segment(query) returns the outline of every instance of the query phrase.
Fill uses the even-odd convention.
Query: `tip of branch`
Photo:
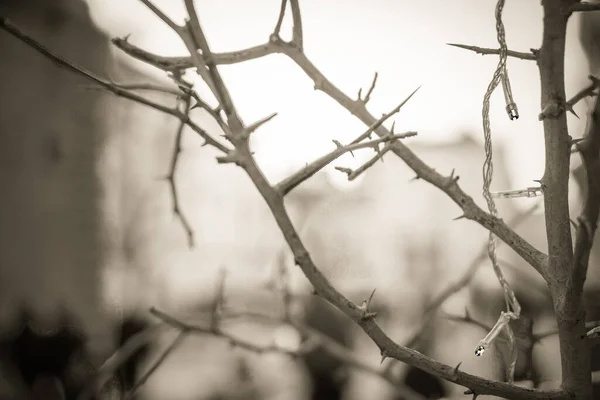
[[[472,51],[476,51],[475,48],[475,46],[471,46],[462,44],[452,43],[447,43],[445,44],[454,47],[460,48]]]
[[[246,128],[247,133],[250,134],[257,130],[260,127],[278,115],[276,112],[252,124]]]

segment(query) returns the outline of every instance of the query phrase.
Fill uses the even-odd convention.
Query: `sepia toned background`
[[[168,181],[178,123],[175,119],[102,90],[56,65],[2,31],[0,43],[0,328],[7,343],[20,332],[19,318],[27,311],[37,332],[55,332],[64,313],[85,333],[92,364],[100,364],[119,346],[121,321],[134,317],[150,324],[157,320],[147,313],[150,306],[207,325],[224,270],[224,302],[230,311],[267,314],[271,319],[233,318],[220,320],[222,330],[259,348],[276,345],[297,351],[302,333],[278,319],[285,310],[281,294],[273,289],[279,270],[287,271],[293,317],[337,339],[368,366],[381,369],[379,350],[361,330],[314,295],[292,258],[265,202],[240,168],[216,163],[217,153],[186,127],[175,177],[180,205],[194,232],[195,245],[191,250],[180,220],[173,214],[173,200]],[[481,114],[483,96],[497,62],[496,56],[483,56],[446,45],[454,42],[496,48],[493,1],[442,2],[374,1],[323,2],[307,0],[301,2],[307,56],[337,87],[352,97],[368,88],[376,71],[379,77],[368,108],[375,116],[389,111],[420,85],[420,89],[394,119],[397,132],[419,131],[405,142],[432,167],[446,175],[455,169],[463,189],[483,208],[481,168],[484,160]],[[451,283],[462,277],[485,247],[486,230],[466,220],[452,221],[461,211],[443,193],[419,180],[391,154],[352,184],[334,166],[356,168],[373,155],[367,150],[342,157],[291,193],[285,204],[316,264],[340,291],[358,304],[375,290],[374,303],[384,330],[399,343],[406,343],[421,330],[428,304]],[[213,335],[187,335],[137,393],[140,399],[225,399],[398,398],[398,391],[383,379],[315,351],[299,358],[281,352],[255,353]],[[254,134],[253,147],[259,165],[273,183],[334,148],[333,139],[347,144],[366,127],[322,92],[283,54],[219,68],[244,121],[250,123],[277,111],[278,115]],[[162,56],[186,55],[185,46],[167,26],[136,0],[1,0],[0,13],[59,56],[116,83],[154,83],[176,90],[164,73],[129,57],[110,44],[110,38],[127,36],[130,43]],[[509,59],[510,80],[521,117],[516,122],[507,119],[500,89],[492,98],[491,114],[495,169],[493,190],[523,189],[542,176],[544,166],[538,71],[535,62]],[[196,1],[200,19],[213,52],[233,51],[267,42],[277,19],[280,1],[202,1]],[[476,343],[487,333],[480,326],[439,317],[424,330],[417,349],[441,361],[490,378],[503,379],[505,371],[497,348],[479,359],[472,354]],[[512,251],[499,247],[506,273],[538,333],[554,330],[551,302],[541,279]],[[465,310],[491,327],[502,307],[502,292],[485,257],[470,284],[442,305],[443,313],[464,317]],[[509,48],[525,52],[541,44],[541,9],[538,1],[508,2],[503,15]],[[534,345],[531,361],[536,377],[522,377],[542,387],[553,387],[560,376],[557,337],[549,335]],[[568,97],[587,84],[588,66],[578,39],[578,18],[573,18],[568,31],[566,81]],[[541,207],[515,229],[541,251],[547,251]],[[133,374],[142,376],[178,334],[174,329],[161,331]],[[435,384],[419,375],[405,396],[461,395],[463,387]],[[503,220],[514,221],[540,199],[497,200]],[[590,103],[580,102],[568,119],[572,137],[582,136]],[[159,0],[154,3],[180,24],[185,16],[183,1]],[[587,286],[592,297],[600,288],[600,254],[593,254]],[[220,135],[218,125],[199,109],[191,117],[211,134]],[[169,107],[176,106],[175,95],[140,90],[144,96]],[[577,215],[582,200],[575,179],[570,187],[572,214]],[[196,79],[196,90],[214,105],[206,87]],[[407,372],[405,365],[389,366],[398,377]],[[289,40],[290,22],[284,22],[282,37]]]

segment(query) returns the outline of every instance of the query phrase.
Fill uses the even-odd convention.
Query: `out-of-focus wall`
[[[5,32],[0,30],[1,61],[0,65],[0,187],[0,323],[5,330],[25,303],[30,306],[40,325],[53,328],[61,305],[73,312],[72,307],[76,303],[76,316],[90,336],[100,338],[107,337],[106,321],[97,306],[101,298],[99,282],[101,269],[105,264],[102,200],[105,194],[97,168],[101,151],[106,145],[106,118],[96,109],[108,96],[98,91],[89,90],[87,80],[56,66],[49,60]],[[96,74],[105,75],[110,59],[109,40],[93,26],[86,3],[76,0],[65,0],[54,2],[27,0],[0,2],[0,13],[53,51]]]

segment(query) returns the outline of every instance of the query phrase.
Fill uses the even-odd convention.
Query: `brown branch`
[[[202,58],[197,52],[198,47],[195,45],[194,34],[188,30],[189,26],[179,26],[172,21],[149,0],[139,0],[164,22],[179,36],[186,46],[189,52],[197,72],[217,97],[218,98],[214,82],[213,82],[209,73],[207,72],[206,67]]]
[[[287,0],[282,0],[277,22],[273,32],[273,35],[279,36],[280,34],[281,29],[286,10],[287,4]]]
[[[544,276],[548,258],[545,254],[536,249],[520,236],[513,231],[500,219],[491,215],[483,210],[474,202],[472,198],[462,191],[456,180],[451,177],[446,177],[440,174],[426,164],[401,142],[395,142],[392,146],[392,151],[398,156],[416,173],[418,177],[434,185],[446,193],[463,211],[465,218],[473,220],[492,232],[508,245],[539,272]],[[315,83],[316,87],[326,93],[369,127],[377,121],[366,109],[347,96],[336,87],[301,53],[284,45],[279,45],[284,53],[295,61]],[[390,133],[385,127],[381,126],[374,131],[380,136],[385,136]]]
[[[568,199],[568,183],[570,175],[570,155],[571,139],[568,133],[566,114],[563,112],[556,115],[551,115],[543,120],[545,148],[545,171],[541,183],[544,188],[544,201],[547,239],[549,252],[548,272],[545,277],[552,296],[559,335],[562,376],[562,387],[571,398],[592,399],[592,389],[590,380],[591,364],[588,345],[580,336],[585,333],[585,314],[583,306],[583,287],[586,276],[587,266],[574,262]],[[541,81],[541,110],[557,108],[566,102],[564,75],[564,60],[567,25],[569,14],[564,11],[573,4],[573,0],[541,0],[544,12],[542,43],[539,54],[538,63]]]
[[[224,153],[230,153],[229,149],[214,139],[204,130],[193,122],[188,116],[176,109],[173,109],[151,101],[143,97],[129,91],[121,88],[95,75],[87,70],[72,63],[53,53],[31,37],[25,34],[19,29],[5,18],[0,18],[0,28],[6,31],[21,41],[51,60],[57,65],[85,78],[97,84],[118,96],[134,101],[175,117],[187,125],[204,139],[207,144],[209,144]]]
[[[115,38],[111,39],[112,44],[128,55],[138,60],[165,71],[182,71],[193,67],[190,57],[167,57],[154,54],[146,51],[130,43],[129,42],[127,37],[122,38]]]
[[[283,205],[283,196],[272,188],[262,173],[256,165],[248,147],[247,139],[240,135],[243,131],[243,126],[232,130],[238,137],[235,157],[239,165],[244,168],[269,206],[288,244],[294,253],[296,262],[301,268],[319,295],[340,309],[362,327],[382,350],[384,356],[395,358],[448,380],[471,388],[481,394],[509,394],[514,398],[560,398],[564,395],[561,390],[543,392],[520,388],[509,385],[485,380],[462,372],[428,358],[413,350],[399,346],[384,334],[372,318],[365,318],[366,312],[337,292],[319,271],[313,263],[293,227]],[[466,217],[473,219],[494,232],[541,272],[546,262],[546,256],[535,249],[512,231],[500,220],[491,216],[476,206],[472,199],[464,194],[457,185],[454,177],[447,178],[440,175],[425,164],[403,145],[396,145],[393,150],[422,178],[443,189],[464,211]],[[358,117],[369,127],[378,121],[363,108],[332,85],[296,47],[272,36],[269,44],[262,49],[267,54],[282,52],[294,60],[313,80],[317,89],[323,90]],[[240,53],[229,53],[223,61],[241,60]],[[374,131],[379,135],[384,137],[389,135],[388,131],[381,126]]]
[[[189,332],[183,328],[173,340],[168,347],[163,350],[156,361],[152,364],[148,370],[140,377],[126,395],[126,399],[133,399],[135,394],[140,387],[144,385],[147,381],[158,369],[164,362],[167,358],[183,341],[187,336]]]
[[[190,56],[167,57],[154,54],[146,51],[128,42],[126,38],[113,38],[112,43],[119,49],[125,53],[137,59],[162,70],[168,71],[189,69],[194,68],[194,64]],[[261,58],[267,55],[280,52],[277,48],[271,47],[269,42],[261,45],[255,46],[239,51],[223,53],[212,53],[214,62],[218,65],[229,65]],[[274,43],[283,42],[279,39],[273,39]]]
[[[584,88],[574,95],[571,99],[567,101],[563,104],[557,103],[551,103],[539,114],[538,118],[540,121],[546,118],[551,117],[556,117],[562,113],[566,111],[570,111],[574,115],[578,117],[574,110],[574,106],[580,101],[587,97],[591,97],[596,95],[595,91],[600,85],[600,80],[591,75],[590,74],[589,78],[592,82],[591,84]]]
[[[564,392],[560,390],[549,390],[545,391],[522,388],[504,383],[488,380],[456,370],[452,367],[436,361],[414,350],[399,345],[392,341],[381,329],[369,313],[349,300],[336,290],[316,267],[298,235],[285,208],[282,195],[271,186],[256,164],[246,143],[241,142],[236,149],[243,160],[241,164],[267,203],[288,245],[294,254],[295,262],[301,269],[314,288],[316,293],[344,313],[362,328],[381,350],[382,357],[389,357],[412,365],[424,371],[444,379],[467,387],[481,394],[490,394],[517,399],[564,399]]]
[[[377,154],[357,168],[353,170],[349,168],[341,167],[336,166],[335,169],[346,174],[349,181],[353,181],[363,173],[374,165],[377,161],[382,160],[383,163],[383,156],[391,150],[392,148],[391,144],[387,143],[381,150],[376,150]]]
[[[181,208],[178,192],[175,181],[175,175],[180,154],[182,150],[181,146],[185,124],[181,121],[175,136],[175,143],[169,172],[167,176],[167,180],[169,183],[173,205],[173,212],[180,220],[188,238],[188,244],[190,248],[194,248],[194,233],[191,224],[183,212]],[[189,118],[191,97],[188,94],[183,97],[185,115]]]
[[[109,357],[98,369],[95,373],[94,377],[90,383],[82,391],[78,396],[76,400],[87,400],[91,399],[101,391],[103,387],[107,384],[117,371],[138,351],[152,342],[160,329],[164,328],[164,324],[157,324],[146,329],[132,336]]]
[[[407,342],[406,347],[415,348],[423,335],[423,331],[435,317],[435,313],[444,302],[470,284],[482,262],[488,257],[487,240],[478,255],[473,260],[463,275],[456,281],[450,284],[429,303],[425,309],[425,320],[421,326]],[[528,217],[540,207],[538,202],[527,210],[512,217],[508,224],[514,228],[527,221]]]
[[[576,1],[572,6],[571,4],[570,11],[571,13],[576,12],[583,12],[600,11],[600,3],[594,2],[580,2]]]
[[[364,98],[362,98],[362,88],[360,89],[359,90],[357,98],[357,101],[361,101],[363,104],[367,104],[374,89],[378,78],[378,74],[379,73],[375,72],[371,85],[368,90]]]
[[[381,330],[372,317],[366,319],[365,311],[337,292],[315,266],[300,239],[285,209],[282,195],[272,188],[256,164],[249,149],[248,137],[244,135],[244,127],[240,120],[238,127],[235,118],[229,118],[229,124],[235,139],[236,152],[239,161],[265,200],[294,255],[296,261],[319,295],[340,309],[363,329],[381,349],[383,357],[392,357],[447,380],[467,387],[475,393],[498,395],[515,399],[563,399],[571,391],[577,390],[576,377],[581,375],[573,365],[563,363],[563,371],[567,393],[562,390],[533,390],[480,378],[463,372],[454,367],[437,362],[413,350],[397,345]],[[512,231],[499,219],[484,212],[459,187],[454,177],[444,177],[425,164],[400,142],[395,142],[392,150],[410,166],[420,177],[441,189],[463,209],[465,217],[476,221],[497,235],[546,277],[548,258]],[[327,80],[302,52],[300,47],[272,38],[267,53],[283,52],[295,61],[315,82],[315,88],[324,91],[350,111],[369,127],[377,121],[364,106],[349,98]],[[556,23],[559,30],[566,26],[566,17],[563,25],[557,16],[559,7],[545,0],[546,20]],[[210,63],[217,64],[207,47],[200,44],[210,72],[214,79],[216,69],[210,67]],[[568,299],[556,309],[558,313],[568,310],[578,311],[576,301]],[[556,272],[556,265],[565,259],[560,255],[550,259],[550,272]],[[388,130],[381,126],[374,131],[381,137],[391,136]],[[562,341],[566,326],[573,328],[574,324],[558,325]],[[556,35],[552,36],[545,32],[544,40],[556,40]],[[547,50],[550,58],[563,53]],[[228,60],[240,59],[239,54],[228,55]],[[556,75],[563,70],[557,67],[548,75]],[[191,326],[179,323],[180,329],[191,329]],[[568,336],[564,345],[573,346]],[[554,177],[547,174],[544,178],[551,181]],[[549,236],[551,247],[557,244]],[[542,75],[543,88],[547,76]],[[192,57],[197,58],[197,52],[193,52]],[[552,214],[547,207],[546,215]],[[581,355],[577,349],[575,356]],[[559,204],[558,211],[563,212]],[[177,326],[176,321],[169,321]]]
[[[124,90],[129,90],[133,91],[137,90],[144,91],[151,91],[163,93],[181,97],[182,93],[173,88],[163,86],[150,83],[119,83],[110,81],[111,83],[120,88]],[[95,85],[89,84],[91,85],[82,85],[87,89],[105,89],[99,88]]]
[[[586,180],[584,203],[582,212],[578,219],[578,224],[574,252],[574,270],[585,279],[588,267],[591,249],[593,245],[598,224],[598,220],[600,212],[600,98],[596,98],[595,106],[592,113],[588,131],[584,139],[575,145],[581,156],[585,172]]]
[[[589,86],[581,90],[570,99],[567,103],[568,108],[573,108],[578,102],[582,100],[586,97],[591,97],[595,95],[594,91],[600,87],[600,80],[592,75],[589,75],[589,79],[593,82]]]
[[[420,88],[420,85],[397,106],[387,114],[383,114],[383,116],[376,121],[370,125],[368,129],[356,139],[352,143],[352,144],[360,142],[366,138],[370,138],[373,132],[392,116],[400,111],[401,109],[412,97]],[[364,101],[360,101],[364,104],[367,103]]]
[[[182,30],[182,27],[178,25],[174,22],[167,16],[161,10],[148,0],[139,0],[147,7],[166,24],[172,29],[175,33],[180,34]]]
[[[416,135],[416,132],[406,132],[408,133],[397,134],[381,137],[370,141],[350,144],[346,146],[338,146],[336,149],[321,157],[279,182],[274,188],[275,191],[283,196],[289,193],[300,184],[311,177],[320,170],[339,157],[346,153],[365,148],[373,147],[381,143],[390,142]]]
[[[520,236],[511,230],[502,220],[487,213],[476,204],[471,197],[464,193],[458,184],[447,177],[441,175],[427,165],[408,148],[401,143],[397,143],[392,147],[393,152],[403,160],[421,178],[441,189],[463,210],[465,217],[474,221],[489,230],[506,243],[544,277],[548,256],[536,249]],[[259,58],[269,54],[282,53],[293,59],[315,83],[315,87],[326,93],[368,126],[374,124],[377,120],[365,108],[347,96],[336,87],[310,62],[306,56],[291,45],[273,37],[269,43],[239,51],[212,55],[215,63],[224,65],[237,63]],[[374,132],[381,136],[387,136],[390,132],[385,128],[380,126]]]
[[[451,43],[447,43],[447,45],[464,49],[472,51],[482,55],[500,55],[500,49],[494,49],[468,45]],[[516,58],[524,60],[537,60],[538,50],[531,49],[531,53],[527,53],[508,50],[507,52],[507,56]]]
[[[303,34],[302,19],[299,6],[299,0],[290,0],[291,7],[293,20],[293,34],[292,43],[296,46],[299,51],[304,51],[303,44]]]
[[[405,386],[402,380],[390,374],[383,369],[376,368],[363,361],[361,357],[348,348],[337,342],[325,334],[305,325],[292,320],[280,320],[264,314],[249,312],[237,313],[233,311],[224,314],[222,319],[249,318],[279,323],[284,322],[288,323],[300,332],[305,339],[311,346],[309,351],[304,350],[295,353],[299,355],[321,350],[350,368],[354,368],[368,373],[378,377],[386,381],[396,389],[398,395],[405,399],[424,400],[424,397]]]
[[[193,42],[193,46],[182,36],[192,56],[199,71],[204,71],[204,65],[208,70],[208,76],[202,73],[200,74],[207,84],[213,84],[213,92],[219,102],[227,117],[230,129],[234,132],[243,126],[242,122],[235,108],[230,95],[218,70],[214,60],[209,46],[199,21],[193,0],[184,0],[185,5],[190,19],[187,24],[188,31]],[[198,55],[198,50],[202,51],[202,55]]]
[[[175,328],[194,334],[202,334],[213,335],[228,341],[231,345],[261,354],[271,352],[278,352],[291,355],[295,355],[295,352],[291,350],[281,348],[275,345],[265,346],[258,346],[229,334],[217,328],[210,326],[207,327],[189,323],[183,321],[153,307],[150,311],[151,314],[165,323]]]

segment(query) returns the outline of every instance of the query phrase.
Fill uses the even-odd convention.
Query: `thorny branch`
[[[455,179],[441,175],[426,164],[407,147],[401,143],[393,143],[391,150],[404,161],[416,173],[418,177],[432,184],[445,192],[463,211],[465,217],[474,221],[491,231],[514,250],[539,272],[543,275],[548,258],[545,254],[536,249],[512,230],[500,219],[492,216],[480,208],[460,187]],[[272,54],[285,54],[295,62],[313,81],[316,89],[324,92],[368,126],[375,124],[379,120],[369,113],[362,101],[354,100],[342,92],[327,79],[312,63],[305,54],[289,43],[285,42],[275,35],[271,35],[268,43],[235,52],[211,54],[215,64],[230,65],[263,57]],[[189,57],[179,57],[169,58],[159,57],[160,63],[153,61],[154,57],[151,53],[140,50],[123,39],[114,39],[113,43],[124,52],[142,60],[150,60],[151,65],[170,70],[177,68],[185,69],[193,66]],[[386,136],[390,134],[389,130],[383,126],[379,126],[373,131],[380,136]]]
[[[167,178],[170,187],[173,204],[173,212],[180,220],[184,228],[188,238],[188,244],[190,248],[194,248],[194,234],[191,225],[181,208],[180,201],[175,181],[175,175],[180,154],[182,150],[181,145],[183,137],[183,133],[185,125],[184,122],[180,122],[175,137],[175,144],[169,172]],[[188,93],[183,96],[183,109],[187,119],[189,117],[191,97]]]
[[[158,369],[164,362],[167,358],[183,341],[189,333],[187,329],[181,329],[181,330],[167,347],[161,353],[158,358],[142,376],[138,378],[136,382],[126,395],[126,399],[133,399],[135,394],[140,387],[144,385],[147,381]]]
[[[496,49],[486,48],[476,46],[460,44],[452,43],[446,43],[450,46],[456,47],[472,51],[482,55],[500,55],[500,49]],[[530,53],[519,52],[510,50],[507,50],[507,56],[524,60],[531,60],[533,61],[537,60],[539,50],[535,49],[531,49]]]
[[[271,186],[258,168],[250,150],[248,129],[239,118],[216,66],[220,64],[232,64],[276,53],[286,54],[314,81],[315,89],[325,92],[369,127],[378,122],[367,110],[362,99],[352,100],[333,85],[310,61],[303,52],[302,23],[297,0],[290,0],[293,20],[293,42],[284,42],[277,33],[271,35],[268,43],[237,52],[214,54],[210,52],[191,1],[185,0],[190,19],[183,28],[173,23],[147,0],[140,0],[181,36],[192,57],[158,57],[133,46],[123,39],[113,41],[122,50],[159,68],[172,72],[194,67],[211,88],[227,116],[227,137],[236,149],[231,150],[215,140],[180,111],[154,103],[98,77],[54,55],[4,19],[0,19],[0,27],[45,55],[57,64],[85,77],[116,94],[176,117],[229,157],[235,156],[237,164],[244,169],[267,203],[295,257],[296,261],[319,295],[337,307],[358,324],[381,349],[383,357],[391,357],[411,364],[427,372],[469,388],[469,393],[498,395],[518,399],[567,399],[583,393],[583,398],[588,398],[587,385],[589,366],[578,367],[575,360],[582,355],[583,344],[575,344],[573,337],[579,334],[583,325],[581,311],[581,279],[585,271],[584,263],[593,235],[592,225],[584,220],[598,214],[596,207],[586,204],[580,223],[574,258],[569,250],[571,241],[563,238],[569,235],[568,213],[564,207],[566,196],[565,184],[568,170],[568,161],[562,151],[565,145],[566,127],[564,115],[552,115],[544,120],[547,156],[546,172],[542,181],[546,188],[546,214],[550,249],[559,249],[554,258],[550,258],[532,246],[508,227],[503,221],[483,211],[460,188],[455,177],[445,177],[428,166],[398,140],[388,145],[418,176],[442,190],[462,208],[465,217],[479,223],[504,241],[548,280],[555,302],[563,360],[563,387],[557,390],[533,390],[484,379],[462,372],[458,368],[439,363],[413,350],[396,344],[381,330],[370,314],[335,290],[314,264],[296,232],[283,205],[283,194]],[[562,68],[566,22],[571,11],[592,11],[596,7],[571,0],[544,1],[544,39],[539,53],[532,53],[538,62],[542,79],[543,105],[548,106],[564,98],[564,72]],[[597,167],[598,134],[591,134],[579,148],[589,171]],[[154,314],[186,331],[196,328],[154,310]],[[393,136],[381,124],[373,131],[382,138]],[[598,183],[588,177],[588,196],[596,193]],[[572,272],[575,276],[572,283],[560,288],[558,282],[566,282]],[[571,350],[574,360],[567,360],[566,348]]]
[[[324,167],[342,155],[346,153],[365,148],[373,148],[382,143],[391,142],[416,135],[416,131],[399,134],[392,134],[369,141],[350,144],[346,146],[339,145],[336,149],[316,160],[283,180],[275,186],[275,190],[283,196],[290,192],[301,183],[308,179]]]
[[[437,369],[435,373],[453,381],[469,380],[471,376],[453,369],[444,373],[443,366],[431,360],[434,365],[427,365],[427,358],[414,351],[395,345],[379,328],[373,319],[371,313],[355,305],[335,290],[315,266],[295,231],[283,205],[283,196],[271,187],[258,168],[250,151],[245,127],[238,118],[232,103],[223,97],[223,93],[227,93],[222,80],[218,79],[218,73],[215,68],[209,68],[221,101],[227,103],[221,105],[227,110],[229,126],[232,131],[231,140],[235,147],[235,162],[245,170],[258,189],[270,208],[285,238],[295,255],[296,263],[300,266],[318,294],[339,308],[361,326],[375,341],[380,347],[384,356],[391,356],[407,362],[411,352],[417,360],[416,365],[426,370]],[[475,377],[475,382],[466,385],[475,389],[479,393],[486,393],[491,387]],[[456,182],[455,177],[438,184],[447,188]],[[300,20],[298,9],[292,8],[295,22]],[[380,136],[388,136],[389,132],[383,133],[381,125],[376,131]],[[200,28],[196,25],[197,32],[192,32],[195,37],[203,36]],[[315,81],[316,88],[322,89],[323,81]],[[203,46],[203,55],[211,56],[207,47]],[[550,397],[560,394],[560,390],[547,393]],[[514,391],[525,390],[506,385]],[[374,124],[377,120],[369,121],[368,125]],[[301,54],[295,45],[296,55]],[[412,154],[406,147],[404,153]],[[296,36],[296,46],[300,37]],[[294,33],[298,33],[298,29],[294,29]]]
[[[124,89],[108,81],[98,77],[92,73],[56,55],[47,49],[41,44],[25,34],[5,18],[0,18],[0,28],[4,30],[33,48],[51,60],[56,64],[73,72],[93,82],[116,95],[150,107],[156,110],[175,117],[187,125],[204,139],[207,144],[209,144],[224,153],[229,153],[229,149],[215,139],[204,130],[193,122],[188,116],[176,109],[173,109],[151,101],[128,90]]]
[[[569,100],[561,104],[557,102],[551,103],[539,114],[538,118],[540,121],[550,117],[555,117],[566,111],[570,112],[577,117],[578,117],[573,108],[577,103],[587,97],[592,97],[598,94],[594,91],[600,87],[600,81],[594,76],[590,75],[589,78],[592,82],[592,83],[578,92]]]
[[[241,122],[235,121],[236,114],[231,102],[229,103],[228,122],[232,133],[231,137],[239,163],[247,173],[269,206],[288,244],[294,253],[296,262],[302,269],[318,294],[338,308],[362,327],[382,350],[382,356],[395,358],[404,362],[409,362],[419,368],[443,378],[468,387],[480,393],[510,393],[516,398],[560,398],[562,394],[560,390],[542,391],[534,391],[484,379],[459,371],[454,368],[437,362],[413,350],[397,345],[382,331],[372,318],[372,314],[356,305],[335,290],[314,264],[296,232],[283,205],[283,196],[271,187],[256,165],[249,148],[248,137],[245,133],[245,128]],[[117,93],[123,92],[109,83],[91,75],[55,56],[9,24],[4,20],[0,20],[0,26],[46,55],[56,62]],[[442,180],[438,184],[448,187],[448,181],[424,164],[406,148],[400,148],[400,154],[405,156],[410,155],[414,156],[413,164],[422,164],[423,168],[420,175],[431,180]],[[158,105],[159,112],[163,108],[171,115],[179,116],[181,120],[188,122],[190,118],[176,111]],[[378,121],[369,115],[363,107],[363,114],[356,113],[364,122],[368,119],[368,126],[372,125]],[[125,92],[124,97],[147,104],[150,102],[138,96]],[[375,132],[384,137],[390,134],[380,125]],[[338,91],[342,99],[354,107],[356,103]],[[315,81],[322,89],[325,80]],[[214,68],[211,72],[212,77],[219,75]],[[466,199],[470,200],[474,207],[478,209],[472,200],[463,194]],[[180,324],[180,328],[187,329],[192,327]],[[220,93],[226,93],[226,89],[219,87]],[[296,50],[293,56],[298,57],[301,53]],[[228,154],[233,153],[224,147],[224,152]],[[457,189],[461,192],[454,179],[452,179]],[[480,213],[486,215],[483,211],[479,209]],[[307,65],[313,66],[306,60]],[[510,232],[507,226],[505,231]],[[214,84],[222,84],[221,81]]]

